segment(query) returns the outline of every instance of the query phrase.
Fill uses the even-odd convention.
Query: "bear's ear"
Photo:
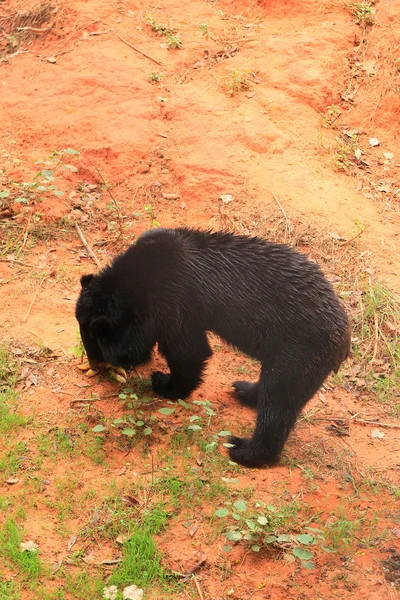
[[[113,325],[111,321],[108,317],[104,316],[100,316],[92,319],[90,326],[92,332],[97,338],[101,338],[110,337],[113,332]]]
[[[92,274],[86,274],[81,277],[80,281],[82,289],[83,289],[87,288],[94,278],[94,275]]]

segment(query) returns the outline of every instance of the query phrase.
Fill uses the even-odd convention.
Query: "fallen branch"
[[[400,429],[400,424],[388,423],[381,422],[373,420],[369,420],[358,418],[351,418],[349,419],[345,417],[339,418],[341,417],[320,417],[313,420],[318,421],[345,422],[348,420],[353,423],[356,422],[361,424],[378,426],[383,427],[391,428]]]
[[[117,33],[116,32],[117,37],[123,42],[131,48],[140,54],[149,59],[155,63],[159,65],[163,64],[162,63],[156,59],[155,59],[146,53],[142,51],[129,42]]]
[[[12,264],[17,264],[23,266],[28,267],[32,269],[36,269],[40,270],[44,268],[39,266],[29,264],[19,260],[11,258],[10,259],[6,259],[0,258],[0,262],[4,262]]]
[[[92,249],[86,240],[82,231],[77,223],[75,223],[75,227],[78,234],[83,244],[89,255],[92,259],[99,269],[101,269],[101,265],[98,259],[94,253]]]

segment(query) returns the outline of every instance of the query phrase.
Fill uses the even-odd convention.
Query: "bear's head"
[[[112,295],[102,288],[99,284],[98,276],[90,274],[81,276],[81,292],[76,307],[76,317],[79,324],[82,341],[91,367],[94,368],[105,362],[103,350],[110,342],[114,333],[114,328],[111,316],[112,310]]]

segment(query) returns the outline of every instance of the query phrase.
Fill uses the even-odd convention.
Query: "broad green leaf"
[[[307,550],[304,549],[299,547],[294,547],[292,550],[293,555],[303,561],[307,561],[311,559],[313,556],[313,554]]]
[[[202,429],[202,427],[198,425],[194,424],[196,425],[190,425],[189,424],[188,429],[194,431],[198,431]]]
[[[270,544],[272,544],[276,542],[277,540],[277,536],[273,535],[267,535],[265,539],[265,543]]]
[[[121,433],[129,437],[136,435],[136,430],[131,428],[125,428],[127,429],[123,429]]]
[[[100,424],[97,425],[92,428],[92,430],[93,432],[98,433],[105,431],[106,429],[107,428]]]
[[[239,511],[243,512],[247,510],[247,503],[243,500],[238,500],[234,503],[234,507]]]
[[[257,518],[257,520],[259,524],[264,526],[265,525],[268,523],[268,519],[265,516],[261,515]]]
[[[220,508],[222,509],[217,509],[215,512],[216,516],[220,517],[221,518],[225,517],[229,514],[229,510],[226,508]]]
[[[231,541],[238,541],[242,539],[242,533],[239,531],[228,531],[226,534],[226,538]]]
[[[250,530],[254,531],[254,530],[256,526],[254,522],[250,519],[246,519],[246,523]]]
[[[314,537],[308,534],[302,534],[297,536],[297,541],[302,544],[307,545],[308,545],[314,541]]]
[[[253,545],[252,547],[252,551],[257,552],[261,551],[260,550],[260,546],[258,545]]]
[[[144,429],[143,432],[144,435],[150,435],[152,432],[152,428],[148,427]]]
[[[231,432],[229,431],[224,431],[226,430],[219,432],[217,435],[220,437],[226,437],[231,435]]]
[[[164,415],[168,415],[172,414],[175,410],[175,408],[170,408],[166,407],[158,410],[158,412]]]

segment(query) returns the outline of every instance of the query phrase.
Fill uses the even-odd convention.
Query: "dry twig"
[[[193,574],[192,578],[195,584],[200,600],[204,600],[204,597],[199,583],[195,575]]]
[[[27,312],[23,320],[24,324],[26,322],[29,316],[32,307],[34,303],[38,293],[50,271],[51,266],[44,274],[39,284],[36,289],[34,296],[31,302]]]
[[[94,253],[92,249],[86,240],[83,233],[81,229],[77,223],[75,223],[75,227],[78,234],[83,244],[89,255],[98,267],[101,270],[101,266],[100,262]]]
[[[121,36],[117,33],[116,32],[117,37],[127,45],[131,48],[135,50],[135,51],[159,65],[163,64],[162,63],[156,59],[155,59],[146,53],[136,47]]]

